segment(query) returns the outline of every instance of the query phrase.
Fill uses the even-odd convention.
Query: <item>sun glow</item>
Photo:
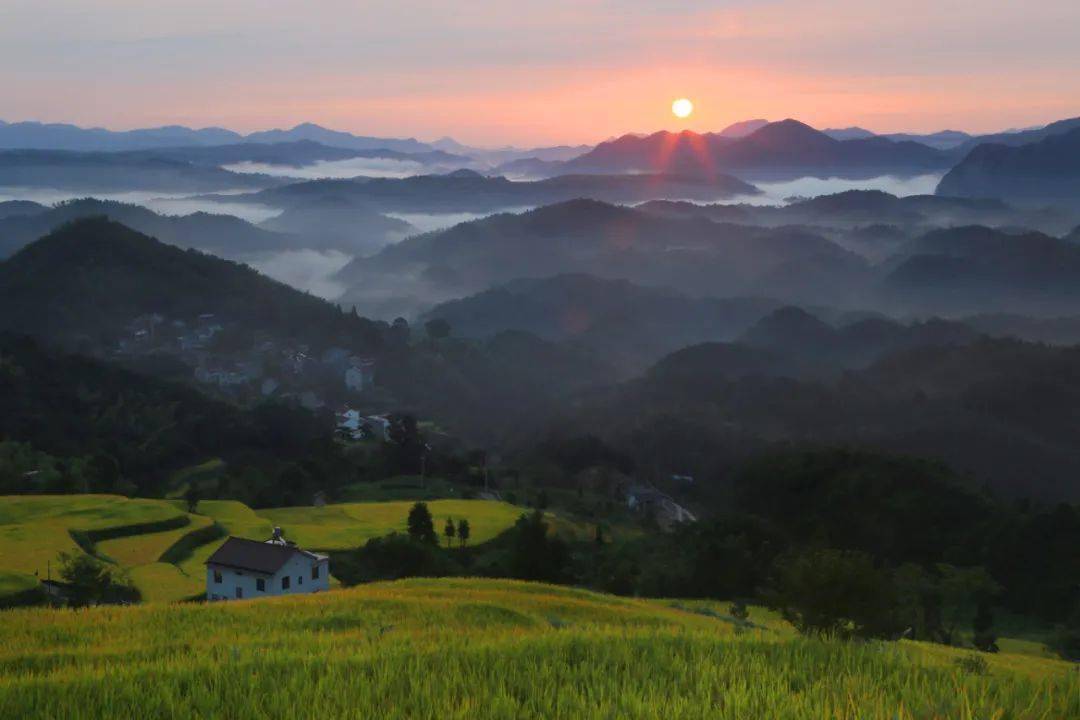
[[[694,107],[692,102],[688,99],[684,98],[676,99],[672,104],[672,111],[675,116],[679,118],[687,118],[693,111]]]

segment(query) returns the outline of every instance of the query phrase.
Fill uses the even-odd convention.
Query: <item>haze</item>
[[[172,123],[254,130],[308,121],[361,133],[434,139],[445,134],[473,144],[593,142],[630,130],[662,127],[710,130],[747,117],[782,118],[798,107],[801,119],[817,127],[857,124],[875,131],[933,131],[948,127],[980,132],[1041,124],[1069,114],[1069,102],[1080,95],[1080,5],[1073,0],[1018,1],[914,0],[902,4],[837,0],[809,4],[785,0],[682,1],[662,3],[612,1],[507,3],[483,0],[462,5],[421,0],[286,2],[136,2],[128,0],[7,0],[0,9],[0,87],[4,93],[3,119],[74,122],[118,129]],[[670,101],[683,95],[693,100],[696,112],[685,123],[671,117]]]

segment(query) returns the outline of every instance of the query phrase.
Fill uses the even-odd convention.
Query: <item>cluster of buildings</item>
[[[166,318],[159,313],[143,314],[133,320],[115,348],[119,355],[141,355],[163,353],[175,357],[192,369],[194,381],[233,396],[254,398],[263,397],[288,397],[313,410],[337,403],[352,394],[370,391],[375,385],[376,360],[340,347],[329,347],[320,353],[303,343],[286,343],[268,337],[248,336],[240,343],[228,334],[233,329],[212,314],[204,314],[192,321]]]
[[[388,415],[384,414],[370,415],[364,415],[357,409],[345,408],[337,414],[337,430],[340,435],[352,440],[358,440],[375,439],[385,441],[390,441],[389,431],[391,422]]]

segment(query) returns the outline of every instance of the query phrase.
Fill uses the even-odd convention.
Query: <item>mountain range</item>
[[[381,215],[365,208],[339,208],[332,206],[313,206],[308,209],[290,209],[258,226],[233,216],[200,212],[177,216],[161,215],[138,205],[87,198],[63,202],[51,207],[29,202],[0,203],[0,259],[10,255],[65,224],[82,218],[105,217],[173,246],[196,249],[234,260],[250,260],[266,253],[303,249],[336,250],[350,254],[372,253],[413,230],[408,223]]]
[[[255,132],[246,135],[222,128],[193,129],[181,126],[115,131],[98,128],[84,128],[69,124],[50,124],[35,122],[17,122],[13,123],[0,123],[0,149],[36,149],[86,151],[113,151],[164,148],[183,146],[209,146],[242,143],[273,143],[303,141],[313,141],[325,145],[355,150],[384,149],[405,152],[427,152],[435,149],[431,146],[413,139],[382,138],[359,136],[350,133],[330,130],[311,123],[303,123],[287,130],[277,129]]]
[[[442,175],[420,175],[403,178],[358,178],[350,180],[318,180],[285,185],[251,195],[223,196],[218,201],[256,202],[283,208],[315,202],[360,205],[383,212],[426,213],[490,212],[503,209],[538,206],[578,198],[587,198],[620,203],[640,202],[657,198],[684,198],[714,200],[759,193],[754,186],[725,174],[711,177],[671,175],[564,175],[543,180],[514,182],[502,177],[488,177],[467,168]]]
[[[664,218],[634,209],[588,200],[572,200],[520,214],[502,214],[463,224],[443,231],[410,237],[368,258],[358,258],[341,270],[337,277],[352,288],[345,296],[348,302],[362,302],[371,293],[438,302],[475,293],[518,278],[534,278],[567,273],[584,273],[601,277],[626,279],[642,285],[676,287],[690,294],[708,296],[754,295],[780,298],[843,303],[862,290],[869,271],[867,261],[820,236],[797,228],[768,228],[716,223],[703,218]]]
[[[1040,139],[1023,145],[996,143],[980,144],[943,177],[937,188],[937,194],[968,197],[993,197],[1028,203],[1054,201],[1080,208],[1080,120],[1074,127],[1061,133],[1044,136]]]
[[[837,140],[798,121],[790,119],[765,125],[739,138],[711,133],[699,134],[688,131],[679,133],[661,132],[643,137],[628,135],[599,145],[590,152],[562,164],[559,172],[675,172],[708,176],[721,172],[734,173],[751,178],[833,174],[864,176],[901,172],[910,174],[948,168],[954,159],[946,153],[915,142],[898,142],[878,137],[848,140]]]

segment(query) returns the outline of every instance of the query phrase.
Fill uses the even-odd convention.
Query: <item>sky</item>
[[[590,143],[625,133],[669,129],[716,130],[741,119],[794,117],[819,128],[858,125],[880,132],[955,129],[983,132],[1030,126],[1080,114],[1080,0],[547,0],[538,3],[497,0],[0,0],[0,120],[64,122],[121,129],[169,124],[229,127],[243,132],[308,122],[362,134],[433,140],[444,135],[481,146]],[[692,99],[696,110],[686,121],[674,118],[669,105],[678,96]]]

